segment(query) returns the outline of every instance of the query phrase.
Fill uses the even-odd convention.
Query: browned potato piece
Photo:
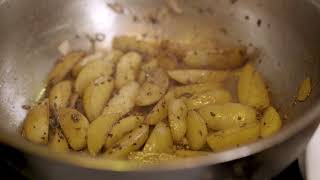
[[[240,103],[254,107],[258,109],[263,109],[269,106],[270,105],[270,101],[268,91],[264,81],[261,76],[259,72],[257,72],[251,64],[247,64],[242,70],[240,74],[238,85],[238,96]]]
[[[124,118],[119,121],[114,125],[109,133],[108,133],[105,145],[106,149],[110,147],[120,139],[128,133],[139,126],[143,123],[144,117],[142,116],[129,116],[125,118]]]
[[[173,90],[169,90],[167,94],[155,105],[151,111],[147,116],[145,120],[145,123],[150,125],[154,125],[163,120],[168,116],[168,102],[172,99],[174,98],[174,92]]]
[[[246,126],[244,125],[257,122],[256,117],[256,111],[252,107],[236,103],[227,103],[225,104],[218,104],[208,105],[201,108],[199,110],[200,115],[204,118],[207,123],[208,128],[210,128],[214,130],[225,130],[230,128]]]
[[[101,60],[97,60],[88,64],[81,70],[76,79],[74,86],[75,86],[75,90],[78,94],[82,96],[84,91],[89,85],[91,83],[99,77],[104,76],[111,76],[113,72],[113,68],[114,66],[112,63],[103,61]]]
[[[279,131],[282,125],[282,122],[280,116],[276,110],[272,107],[270,107],[266,109],[260,122],[261,130],[261,136],[264,138],[272,136],[274,134]]]
[[[175,80],[180,83],[185,84],[203,83],[208,82],[221,82],[225,80],[229,77],[230,73],[229,71],[220,71],[204,70],[200,70],[192,69],[190,70],[174,70],[168,71],[168,75],[169,75],[171,79]]]
[[[136,105],[141,106],[145,106],[153,104],[157,102],[166,92],[168,88],[169,84],[169,79],[166,73],[162,69],[158,68],[159,69],[154,70],[143,84],[136,99]]]
[[[50,92],[49,97],[50,108],[55,111],[56,111],[56,113],[59,108],[63,108],[68,106],[70,97],[72,93],[72,82],[68,80],[66,80],[58,83],[52,88]]]
[[[116,64],[124,54],[122,51],[118,50],[114,49],[116,50],[112,50],[109,52],[107,54],[103,59],[103,61],[110,62]]]
[[[195,50],[187,52],[185,58],[183,59],[186,64],[191,67],[196,68],[207,68],[209,67],[217,69],[233,69],[238,67],[244,64],[247,60],[245,56],[245,48],[233,48],[235,49],[217,50]]]
[[[89,123],[85,116],[84,117],[81,113],[74,109],[68,108],[60,108],[58,112],[58,119],[63,132],[71,148],[75,150],[79,150],[83,149],[86,145],[87,132],[89,125]]]
[[[187,104],[188,109],[198,109],[204,106],[211,104],[223,104],[231,101],[232,98],[230,93],[227,91],[221,88],[217,88],[219,89],[209,91],[204,93],[197,94],[186,100],[185,101],[186,106]]]
[[[105,115],[102,115],[100,116],[89,125],[87,140],[87,144],[89,153],[94,156],[97,155],[105,143],[106,141],[107,135],[111,129],[114,123],[118,121],[119,120],[121,116],[118,114],[109,114]]]
[[[141,69],[138,77],[138,81],[141,85],[142,84],[146,81],[148,76],[150,76],[150,75],[154,70],[158,68],[159,64],[158,66],[158,61],[156,59],[152,59],[150,60],[146,63],[141,66]]]
[[[311,92],[311,79],[310,77],[306,77],[308,78],[304,79],[299,88],[298,94],[297,96],[297,100],[300,101],[304,101],[310,96]]]
[[[114,80],[110,77],[102,76],[89,85],[84,92],[83,99],[83,106],[86,114],[90,122],[96,119],[101,113],[110,97],[114,87]]]
[[[163,122],[159,122],[155,127],[149,137],[143,149],[143,152],[163,153],[172,153],[173,149],[173,141],[171,133],[169,126],[165,123]]]
[[[186,136],[188,140],[188,143],[191,149],[193,150],[197,150],[201,149],[206,142],[208,131],[207,129],[205,120],[195,111],[189,111],[186,119],[187,123],[187,129]]]
[[[55,152],[68,152],[69,150],[68,143],[62,132],[58,129],[55,129],[55,132],[49,144],[49,149]]]
[[[73,52],[69,54],[62,58],[62,60],[58,62],[52,71],[50,72],[49,77],[48,79],[50,84],[55,84],[64,79],[69,72],[71,71],[74,66],[85,54],[84,52]]]
[[[127,51],[136,51],[143,54],[153,55],[157,54],[158,50],[158,44],[155,42],[139,40],[136,37],[132,36],[118,36],[113,39],[113,48],[121,50],[126,52]]]
[[[103,113],[105,115],[109,114],[113,114],[115,113],[120,115],[121,116],[125,115],[133,109],[135,104],[135,99],[138,93],[139,89],[139,84],[136,82],[131,82],[121,88],[117,94],[111,98],[106,107],[104,108]]]
[[[126,158],[129,153],[137,150],[141,148],[147,139],[149,134],[149,126],[145,125],[140,125],[140,126],[124,137],[122,138],[115,144],[109,149],[108,149],[106,153],[106,157],[113,159],[119,159]]]
[[[74,77],[78,77],[77,76],[82,69],[88,64],[93,61],[97,60],[101,60],[102,59],[104,54],[101,52],[97,52],[93,54],[91,54],[81,59],[72,69],[72,74]]]
[[[187,130],[186,116],[188,111],[186,106],[181,99],[173,99],[175,100],[171,100],[168,105],[168,111],[169,123],[170,127],[174,142],[178,142],[182,140],[184,137]]]
[[[174,88],[175,96],[178,97],[185,95],[192,95],[201,93],[217,89],[217,88],[221,88],[222,85],[218,83],[202,83],[200,84],[195,84],[183,86],[179,86]]]
[[[31,109],[27,115],[26,119],[24,120],[23,129],[23,134],[25,138],[33,143],[40,144],[47,144],[48,142],[49,121],[49,104],[48,99],[46,99]]]
[[[123,116],[130,112],[134,106],[134,100],[138,92],[139,88],[139,84],[135,82],[130,82],[119,90],[118,94],[113,97],[108,103],[107,107],[103,111],[102,115],[101,115],[95,120],[91,123],[88,132],[88,149],[91,155],[96,155],[100,150],[106,142],[107,135],[111,129],[115,122],[116,122]]]
[[[238,128],[240,127],[225,130],[216,132],[209,135],[207,139],[207,142],[212,150],[215,152],[225,150],[231,148],[237,147],[244,144],[250,143],[255,141],[259,138],[260,132],[260,127],[259,123],[252,123],[254,124],[249,124],[243,127]]]
[[[142,59],[141,55],[135,52],[128,52],[120,58],[118,65],[117,63],[115,78],[115,82],[116,88],[120,89],[122,87],[128,83],[136,80],[138,75],[138,71],[139,71],[142,60]]]

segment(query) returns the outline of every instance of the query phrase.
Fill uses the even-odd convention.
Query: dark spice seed
[[[211,112],[210,111],[210,115],[213,117],[217,116],[216,115],[215,113]]]
[[[138,145],[136,144],[138,143],[133,143],[134,146]]]
[[[258,19],[257,22],[257,26],[260,27],[262,23],[261,19]]]
[[[27,105],[23,105],[22,108],[26,110],[30,110],[31,108],[31,106]]]
[[[203,136],[203,134],[201,130],[199,130],[200,137],[201,136]]]
[[[77,122],[81,119],[80,118],[78,114],[72,114],[71,117],[73,121],[73,122]]]

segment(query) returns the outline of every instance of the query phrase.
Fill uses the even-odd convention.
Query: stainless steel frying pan
[[[48,179],[54,177],[75,176],[79,179],[94,178],[117,178],[128,177],[132,179],[140,179],[146,177],[153,179],[185,177],[185,179],[198,178],[199,173],[206,169],[215,168],[218,174],[222,166],[218,164],[263,152],[267,149],[274,147],[278,144],[288,142],[298,135],[305,134],[308,138],[311,133],[305,129],[315,123],[320,114],[319,95],[320,61],[319,57],[320,43],[320,14],[316,1],[296,0],[202,0],[195,1],[189,0],[181,1],[182,14],[165,15],[158,21],[150,19],[149,15],[166,6],[165,2],[160,0],[117,0],[124,8],[123,13],[117,13],[107,6],[113,1],[99,0],[0,0],[0,141],[26,153],[26,157],[42,168],[41,177]],[[98,33],[105,33],[106,40],[100,45],[108,45],[113,36],[120,34],[146,35],[152,38],[158,37],[180,41],[194,39],[213,39],[224,44],[240,43],[253,46],[261,50],[260,56],[256,64],[268,81],[272,92],[272,99],[282,112],[288,116],[283,129],[275,136],[258,142],[224,152],[213,154],[208,157],[180,161],[167,165],[152,167],[138,167],[126,162],[102,160],[70,154],[66,155],[51,154],[46,148],[28,143],[19,135],[19,128],[27,112],[20,107],[31,102],[37,97],[44,84],[42,82],[59,55],[56,48],[65,38],[75,42],[82,48],[89,46],[83,37],[87,35],[93,37]],[[312,78],[313,86],[311,97],[304,103],[292,104],[299,84],[307,75]],[[288,151],[300,146],[304,139],[288,146]],[[121,174],[117,171],[126,171]]]

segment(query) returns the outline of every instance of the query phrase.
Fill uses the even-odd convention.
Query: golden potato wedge
[[[186,117],[188,111],[186,106],[182,100],[178,99],[173,99],[175,100],[171,100],[168,105],[168,111],[169,123],[170,127],[174,142],[178,142],[182,140],[186,133],[187,129]]]
[[[106,149],[110,147],[120,139],[128,133],[134,129],[135,129],[140,126],[143,122],[144,118],[143,116],[129,116],[123,119],[122,119],[112,127],[111,131],[108,133],[105,145]]]
[[[228,71],[221,71],[205,70],[190,69],[186,70],[172,70],[168,71],[168,74],[170,78],[180,83],[185,84],[205,83],[206,82],[221,82],[225,80],[230,76],[230,72]]]
[[[139,84],[136,82],[130,82],[119,90],[118,94],[111,98],[107,105],[103,111],[104,116],[105,115],[110,114],[118,114],[121,116],[125,115],[126,114],[132,110],[135,104],[135,99],[138,94],[139,88]]]
[[[157,54],[158,50],[158,44],[155,42],[139,40],[136,37],[132,36],[118,36],[113,39],[113,44],[112,42],[113,48],[121,50],[126,52],[127,51],[136,51],[142,54],[153,55]]]
[[[106,141],[107,137],[107,135],[110,131],[113,125],[119,120],[121,116],[118,114],[109,114],[105,115],[100,116],[89,125],[87,139],[87,145],[89,153],[94,156],[98,154],[104,145]]]
[[[91,83],[99,77],[104,76],[111,76],[113,72],[113,64],[101,60],[98,60],[94,61],[85,66],[80,72],[76,79],[75,84],[75,90],[78,94],[82,96],[84,91],[89,85]]]
[[[147,106],[156,103],[166,92],[168,88],[169,84],[169,79],[166,73],[161,69],[159,68],[154,70],[143,84],[136,99],[136,105],[141,106]]]
[[[272,107],[268,107],[265,111],[261,120],[260,119],[261,133],[261,137],[265,138],[268,137],[272,136],[274,134],[279,131],[282,125],[282,122],[280,116],[276,110]]]
[[[107,54],[103,59],[103,61],[109,62],[114,64],[118,63],[118,62],[120,59],[124,54],[122,51],[118,50],[111,50],[111,51],[107,53]]]
[[[77,76],[84,67],[91,62],[97,60],[101,60],[103,58],[104,54],[103,52],[96,52],[96,53],[88,55],[80,60],[72,69],[72,73],[73,77],[77,77]]]
[[[174,88],[176,98],[184,95],[188,95],[193,96],[191,95],[197,94],[208,91],[214,90],[218,88],[220,88],[223,86],[219,83],[203,83],[199,84],[196,84],[183,86],[179,86]]]
[[[176,150],[174,154],[178,157],[186,158],[191,157],[193,157],[206,156],[210,154],[210,152],[203,151],[199,151],[185,150]]]
[[[163,153],[156,153],[146,152],[136,151],[138,152],[133,152],[129,153],[128,158],[129,160],[134,161],[145,164],[155,164],[167,161],[170,161],[178,159],[175,155]]]
[[[153,83],[147,82],[145,82],[141,87],[137,97],[136,100],[136,105],[139,106],[146,106],[151,105],[157,102],[164,95],[165,91],[162,91],[160,87],[157,85]]]
[[[63,134],[59,129],[55,129],[54,135],[53,136],[48,146],[50,150],[54,151],[55,152],[63,153],[64,152],[68,152],[69,150],[68,142],[67,141]]]
[[[194,150],[198,150],[201,149],[206,142],[206,140],[208,133],[205,120],[195,111],[189,111],[187,115],[186,121],[187,123],[187,129],[186,136],[188,140],[188,143],[190,147],[190,149]]]
[[[207,123],[208,128],[210,128],[214,130],[225,130],[230,128],[241,127],[246,125],[247,124],[254,123],[257,121],[256,116],[256,111],[252,107],[236,103],[228,103],[220,105],[216,104],[206,106],[199,109],[199,111],[200,115],[204,118]]]
[[[50,73],[48,78],[49,84],[55,84],[59,82],[65,78],[66,76],[72,69],[77,62],[85,56],[85,53],[83,52],[72,52],[62,58],[62,60],[58,62]]]
[[[150,73],[151,75],[153,71],[157,69],[159,65],[158,66],[158,61],[155,59],[151,59],[150,61],[146,63],[141,66],[141,70],[138,77],[138,82],[141,84],[143,84],[146,80],[149,75],[150,77]]]
[[[251,64],[247,64],[242,70],[240,74],[238,85],[238,96],[240,103],[254,107],[258,109],[263,109],[269,106],[270,105],[270,101],[268,91],[264,81],[261,76],[259,72],[257,72]]]
[[[173,149],[173,140],[169,126],[165,123],[163,122],[159,122],[155,127],[149,137],[143,149],[143,152],[162,153],[172,153]]]
[[[217,69],[233,69],[238,67],[244,64],[247,60],[245,56],[245,48],[240,47],[240,48],[229,49],[223,50],[196,50],[188,51],[186,54],[184,60],[183,58],[184,63],[191,67],[196,68],[207,68],[209,67]]]
[[[306,77],[308,78],[304,79],[299,88],[298,94],[297,96],[297,100],[300,101],[304,101],[310,96],[312,88],[311,87],[311,79],[310,77]]]
[[[87,144],[86,140],[87,136],[87,131],[89,126],[89,122],[86,117],[76,110],[75,109],[67,108],[60,108],[58,112],[58,120],[62,130],[70,146],[73,150],[79,150],[83,149],[86,145]]]
[[[23,134],[26,139],[33,143],[40,144],[46,144],[48,143],[49,125],[49,102],[47,98],[40,103],[31,109],[28,113],[24,121],[23,126]]]
[[[68,80],[67,80],[57,83],[50,91],[49,96],[49,100],[50,108],[56,112],[59,108],[63,108],[68,106],[69,104],[69,100],[71,96],[72,92],[72,82]]]
[[[113,97],[109,102],[107,106],[103,111],[102,115],[101,115],[95,120],[91,123],[88,132],[88,149],[91,155],[96,155],[100,150],[106,142],[107,136],[113,125],[116,122],[124,115],[131,111],[134,106],[134,100],[138,92],[139,88],[139,84],[135,82],[130,82],[130,83],[121,88],[118,94]]]
[[[226,103],[231,102],[232,98],[230,92],[227,91],[222,88],[218,88],[215,90],[213,90],[198,94],[193,95],[192,97],[186,100],[185,99],[185,103],[189,109],[193,110],[194,109],[198,109],[204,106],[211,104],[222,104]]]
[[[85,89],[83,97],[83,104],[84,110],[87,116],[89,121],[93,121],[94,120],[101,114],[111,95],[114,88],[114,81],[112,77],[106,76],[102,76],[97,79],[93,82]]]
[[[173,90],[169,90],[167,94],[155,105],[151,111],[147,116],[145,120],[145,123],[150,125],[154,125],[168,117],[168,102],[172,99],[174,98],[174,92]]]
[[[215,152],[221,151],[227,149],[233,148],[242,145],[256,141],[259,137],[260,133],[260,127],[259,123],[253,123],[251,124],[247,124],[247,125],[243,127],[239,127],[226,130],[219,131],[211,134],[207,137],[207,142],[211,149]]]
[[[116,69],[115,82],[116,88],[120,89],[120,88],[128,83],[136,80],[142,59],[141,55],[135,52],[129,52],[121,57],[118,64],[117,65]]]
[[[139,127],[133,130],[133,131],[122,138],[115,144],[109,149],[108,149],[106,153],[106,157],[113,159],[119,159],[126,158],[130,152],[136,151],[137,150],[141,148],[147,139],[149,134],[149,126],[145,125],[140,125]]]

